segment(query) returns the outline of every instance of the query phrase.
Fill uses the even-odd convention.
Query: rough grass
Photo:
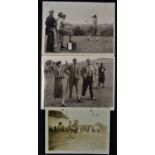
[[[87,90],[86,95],[87,99],[83,102],[81,103],[77,102],[76,97],[75,99],[76,94],[75,92],[75,88],[73,88],[73,98],[71,99],[69,99],[69,89],[67,94],[65,94],[65,102],[68,107],[108,107],[109,108],[113,107],[113,98],[114,94],[113,89],[113,60],[111,59],[104,58],[102,59],[97,60],[97,62],[103,62],[105,65],[106,70],[105,75],[106,79],[105,80],[105,88],[93,89],[94,95],[96,98],[96,100],[94,101],[90,100],[89,89]],[[54,77],[53,73],[46,73],[45,76],[44,96],[44,103],[45,107],[60,107],[61,105],[61,101],[58,99],[55,103],[55,99],[53,97],[54,81]],[[79,93],[81,96],[82,88],[82,81],[83,83],[82,77],[80,77],[79,86]],[[66,92],[67,79],[68,77],[69,76],[65,75],[65,79],[63,80],[64,88],[64,92]],[[85,62],[80,62],[79,65],[80,69],[81,68],[84,66]],[[96,60],[92,62],[95,63],[96,61]]]
[[[77,151],[90,152],[94,151],[98,152],[102,152],[106,151],[108,147],[107,133],[106,131],[102,133],[86,133],[82,134],[80,133],[72,134],[72,137],[68,135],[70,134],[66,132],[62,133],[50,133],[49,136],[49,151],[64,151],[79,152]]]
[[[73,36],[72,39],[73,41],[77,42],[77,47],[78,49],[73,51],[69,51],[65,49],[61,51],[58,51],[58,49],[56,49],[56,52],[66,53],[70,52],[83,53],[113,53],[113,37],[98,37],[97,36],[98,40],[97,42],[93,36],[90,40],[90,41],[87,40],[87,36]],[[66,46],[68,41],[68,37],[66,36],[65,35],[64,41],[64,45]]]

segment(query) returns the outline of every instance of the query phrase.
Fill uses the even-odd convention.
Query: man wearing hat
[[[58,22],[60,18],[61,20],[61,18],[63,14],[64,13],[60,12],[59,11],[57,21]],[[57,24],[57,28],[58,30],[58,26]]]
[[[69,36],[69,41],[71,41],[71,37],[72,33],[71,30],[67,30],[66,27],[71,27],[72,29],[72,25],[68,23],[64,20],[66,20],[66,15],[61,12],[58,14],[59,19],[57,21],[57,26],[58,36],[59,48],[61,51],[64,47],[65,49],[63,42],[64,44],[64,36],[67,35]]]
[[[60,25],[59,26],[60,22],[60,21],[62,17],[63,13],[61,12],[59,12],[58,15],[57,20],[56,18],[57,24],[57,31],[59,29]]]
[[[53,18],[54,12],[54,10],[50,10],[49,13],[49,15],[46,19],[45,24],[46,26],[45,31],[46,37],[45,35],[46,41],[46,52],[54,52],[54,32],[56,29],[56,21],[54,17]]]
[[[93,78],[94,74],[94,70],[91,64],[90,59],[87,59],[86,62],[86,66],[84,66],[81,70],[81,75],[83,79],[83,83],[82,96],[82,97],[80,98],[85,99],[85,95],[88,87],[89,86],[90,97],[93,101],[94,100],[96,99],[93,94],[93,80],[94,80]]]
[[[61,12],[58,13],[57,24],[57,31],[58,41],[58,45],[60,51],[62,49],[65,48],[63,44],[63,34],[62,30],[64,29],[63,17],[63,13]]]

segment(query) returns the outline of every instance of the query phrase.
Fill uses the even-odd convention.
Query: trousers
[[[93,92],[93,77],[89,76],[91,77],[87,76],[87,78],[83,79],[83,83],[82,96],[85,96],[88,86],[89,86],[90,97],[93,98],[94,97]]]
[[[78,97],[78,80],[74,79],[70,79],[69,82],[69,98],[73,98],[72,97],[73,85],[75,87],[76,93],[76,97]]]

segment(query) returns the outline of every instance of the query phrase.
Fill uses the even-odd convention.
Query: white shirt
[[[94,27],[97,27],[97,18],[92,18],[92,22]]]
[[[64,20],[60,18],[58,18],[57,21],[57,30],[64,30],[65,25],[64,24]]]
[[[94,71],[92,66],[90,65],[88,66],[87,67],[87,72],[88,76],[91,76],[92,75]]]

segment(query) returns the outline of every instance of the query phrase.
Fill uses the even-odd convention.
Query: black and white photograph
[[[70,153],[75,154],[73,153],[94,154],[109,154],[109,146],[110,126],[110,111],[104,111],[103,109],[97,108],[89,109],[91,108],[83,109],[72,109],[74,108],[66,109],[61,108],[57,109],[51,109],[46,111],[46,141],[46,153]]]
[[[42,54],[51,53],[109,53],[114,54],[115,46],[115,3],[106,3],[76,2],[43,2],[42,11]]]
[[[114,61],[113,57],[107,56],[100,55],[88,56],[90,55],[80,56],[44,56],[42,62],[42,108],[51,107],[102,107],[107,108],[114,109],[114,89],[115,85],[114,78]]]

